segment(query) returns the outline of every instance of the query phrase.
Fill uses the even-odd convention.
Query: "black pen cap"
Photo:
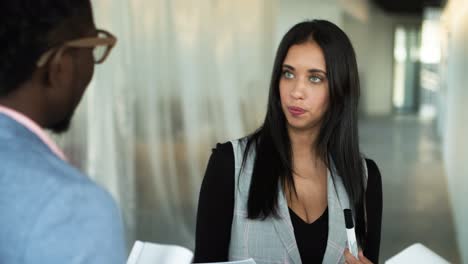
[[[352,217],[352,213],[350,209],[344,209],[345,224],[347,229],[351,229],[354,228],[353,218]]]

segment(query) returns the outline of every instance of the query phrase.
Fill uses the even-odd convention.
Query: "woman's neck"
[[[312,161],[316,162],[320,160],[319,156],[316,149],[316,142],[318,135],[319,131],[318,129],[310,130],[301,130],[289,129],[289,135],[291,144],[292,154],[292,160],[295,161],[305,160]]]

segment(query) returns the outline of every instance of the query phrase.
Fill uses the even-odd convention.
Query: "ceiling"
[[[448,0],[372,0],[375,4],[384,10],[390,13],[401,14],[412,14],[417,15],[422,14],[425,7],[443,7]]]

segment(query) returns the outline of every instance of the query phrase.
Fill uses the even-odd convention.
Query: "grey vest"
[[[247,206],[248,196],[255,156],[255,151],[252,147],[248,155],[244,169],[241,175],[239,175],[247,139],[243,139],[231,141],[233,148],[235,160],[235,196],[233,218],[229,251],[229,260],[240,260],[252,258],[259,264],[300,264],[301,261],[287,204],[283,191],[279,188],[278,203],[278,211],[280,219],[272,216],[262,220],[253,220],[247,219]],[[323,263],[344,263],[344,251],[347,245],[347,239],[343,212],[343,208],[350,208],[348,196],[340,177],[334,177],[335,183],[334,185],[329,170],[327,176],[329,223],[328,240]]]

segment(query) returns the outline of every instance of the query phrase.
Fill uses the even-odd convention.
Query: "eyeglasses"
[[[114,47],[117,41],[116,37],[109,32],[104,30],[97,30],[97,36],[93,37],[83,38],[70,41],[65,43],[60,46],[53,48],[44,53],[39,59],[36,63],[37,67],[43,67],[50,61],[53,63],[57,63],[64,51],[68,48],[93,48],[93,53],[94,61],[97,65],[105,61],[113,47]]]

